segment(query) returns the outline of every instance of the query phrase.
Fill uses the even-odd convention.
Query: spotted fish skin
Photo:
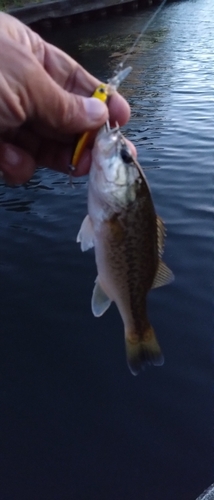
[[[152,363],[158,365],[163,364],[163,357],[152,327],[148,319],[146,302],[148,292],[152,287],[156,277],[158,287],[171,279],[171,272],[164,266],[166,276],[162,280],[162,274],[158,272],[161,262],[160,258],[163,250],[163,237],[164,229],[163,224],[156,214],[151,195],[144,173],[132,157],[119,130],[108,130],[102,129],[95,142],[89,181],[88,206],[88,215],[80,230],[77,240],[81,242],[82,251],[94,245],[98,275],[92,297],[92,310],[95,316],[101,316],[107,309],[113,300],[116,304],[124,323],[127,358],[130,369],[133,374],[137,374],[146,363]]]

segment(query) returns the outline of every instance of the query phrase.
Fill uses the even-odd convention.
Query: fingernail
[[[4,163],[5,161],[9,164],[13,166],[14,166],[20,163],[21,156],[20,155],[16,150],[11,147],[6,147],[4,153]]]
[[[101,101],[99,99],[95,98],[91,97],[93,98],[83,98],[83,102],[86,114],[87,114],[89,119],[95,121],[96,121],[100,119],[106,114],[107,114],[107,108],[105,104]]]

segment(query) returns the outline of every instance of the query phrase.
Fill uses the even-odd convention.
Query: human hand
[[[10,184],[21,184],[29,180],[32,176],[37,165],[42,165],[67,173],[74,146],[75,134],[81,133],[87,130],[96,130],[104,124],[108,117],[113,124],[117,121],[122,126],[129,120],[130,112],[128,103],[117,92],[110,98],[109,108],[97,99],[90,97],[100,82],[64,52],[42,40],[40,36],[14,18],[4,13],[0,13],[0,65],[1,69],[0,78],[0,168],[6,181]],[[86,149],[77,167],[76,175],[85,175],[89,170],[91,158],[90,151]]]

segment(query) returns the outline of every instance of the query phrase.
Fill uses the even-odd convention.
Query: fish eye
[[[133,162],[133,159],[131,153],[129,151],[127,146],[125,145],[124,144],[121,148],[120,153],[121,157],[125,163],[129,163],[128,164]]]

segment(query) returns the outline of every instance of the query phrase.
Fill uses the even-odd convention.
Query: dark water
[[[166,222],[168,234],[165,252],[165,260],[176,276],[174,284],[152,292],[149,299],[149,312],[165,356],[165,365],[161,368],[150,367],[137,378],[131,376],[126,366],[122,323],[114,305],[101,319],[94,319],[90,309],[90,298],[96,273],[92,251],[82,255],[75,238],[86,211],[87,186],[83,184],[71,191],[66,176],[45,170],[38,172],[27,186],[11,189],[0,185],[1,350],[0,426],[1,430],[1,500],[194,500],[213,480],[213,387],[212,382],[213,346],[213,201],[214,141],[213,137],[214,93],[214,0],[190,0],[167,5],[139,44],[139,51],[132,56],[133,73],[122,88],[132,107],[132,118],[125,131],[136,145],[141,163],[148,167],[160,166],[147,172],[157,211]],[[104,80],[109,77],[118,60],[108,56],[127,47],[150,15],[146,11],[75,28],[63,27],[42,35],[75,56],[91,71]]]

